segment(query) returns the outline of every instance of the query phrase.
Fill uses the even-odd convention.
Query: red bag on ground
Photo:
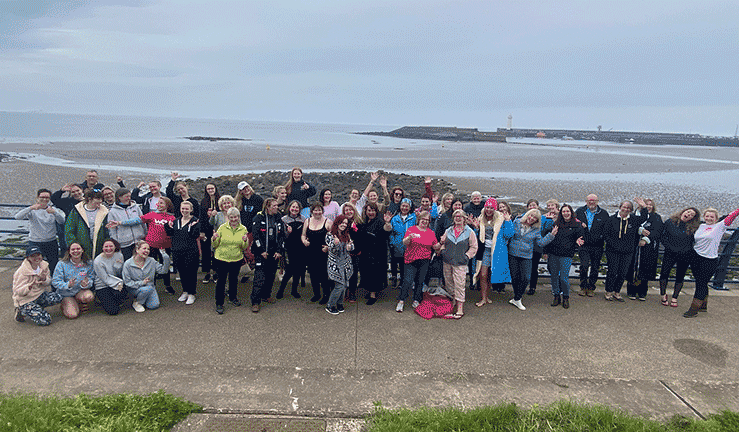
[[[435,296],[424,292],[423,296],[423,300],[415,310],[416,313],[423,318],[429,320],[435,317],[442,317],[453,312],[453,307],[451,301],[446,296],[440,295]]]

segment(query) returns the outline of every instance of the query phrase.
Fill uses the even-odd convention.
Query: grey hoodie
[[[56,223],[65,224],[65,215],[63,211],[52,206],[54,213],[48,213],[46,209],[40,209],[32,210],[30,206],[21,210],[15,215],[15,219],[20,220],[26,219],[30,221],[29,232],[29,240],[33,242],[41,243],[53,241],[57,239]]]
[[[119,242],[122,247],[129,247],[137,241],[146,238],[147,229],[144,223],[132,225],[122,225],[109,229],[110,236]],[[142,212],[140,206],[133,202],[125,209],[117,203],[112,206],[108,214],[108,221],[117,221],[121,222],[142,217]]]
[[[135,256],[127,260],[123,266],[123,277],[124,285],[131,288],[137,289],[143,286],[148,285],[154,285],[155,277],[156,274],[164,274],[168,272],[171,260],[164,250],[160,250],[163,258],[163,263],[159,263],[153,258],[147,257],[143,267],[138,266],[134,263]],[[148,284],[143,283],[147,277],[149,280]]]

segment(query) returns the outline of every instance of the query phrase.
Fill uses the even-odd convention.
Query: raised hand
[[[559,227],[555,225],[552,230],[551,233],[556,236],[558,232]]]
[[[576,244],[580,247],[584,244],[584,240],[583,237],[580,237],[576,240]]]
[[[379,176],[378,172],[372,172],[370,175],[371,181],[373,182],[377,180]]]
[[[392,219],[393,215],[388,210],[384,215],[384,219],[385,223],[389,223]]]
[[[180,177],[179,173],[175,171],[174,171],[172,172],[171,173],[171,177],[173,181]]]
[[[386,176],[382,175],[381,177],[380,175],[379,181],[380,185],[384,188],[388,187],[387,186],[387,180]]]

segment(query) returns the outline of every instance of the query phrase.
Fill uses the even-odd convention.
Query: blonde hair
[[[719,212],[715,208],[709,207],[703,210],[703,218],[705,219],[706,212],[707,213],[714,213],[716,216],[717,222],[720,216]]]
[[[233,204],[231,205],[235,205],[235,201],[233,197],[230,195],[222,195],[218,200],[218,204],[219,208],[222,208],[224,202],[229,201]]]
[[[344,208],[347,207],[351,207],[354,211],[353,217],[351,218],[350,222],[354,222],[356,224],[360,224],[363,222],[355,206],[349,202],[345,203],[341,206],[341,213],[343,216],[344,212]]]
[[[536,217],[537,218],[537,222],[530,227],[534,228],[539,228],[541,223],[541,214],[540,210],[536,209],[529,209],[521,218],[521,222],[527,222],[527,218],[532,215]]]

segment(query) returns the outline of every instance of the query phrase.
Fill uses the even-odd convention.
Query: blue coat
[[[398,257],[402,257],[405,251],[405,247],[402,242],[402,241],[405,236],[406,230],[412,226],[416,225],[416,214],[411,211],[405,221],[402,220],[399,214],[397,214],[391,219],[391,223],[393,230],[390,235],[390,244],[393,249],[394,247],[394,256]]]
[[[510,283],[511,281],[510,270],[508,260],[508,243],[514,234],[514,229],[512,221],[504,221],[497,235],[495,247],[491,258],[491,283]]]

